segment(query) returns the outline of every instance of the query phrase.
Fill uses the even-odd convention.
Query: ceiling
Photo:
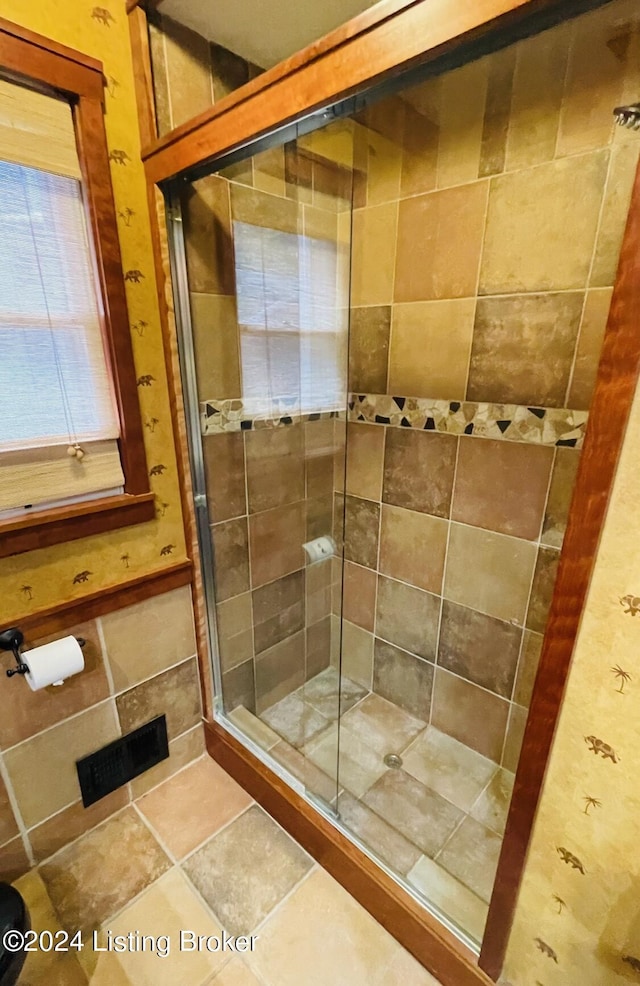
[[[158,7],[159,11],[216,43],[265,69],[274,65],[373,5],[376,0],[162,0]]]

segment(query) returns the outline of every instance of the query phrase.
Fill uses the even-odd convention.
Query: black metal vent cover
[[[128,734],[76,762],[78,776],[84,808],[89,806],[169,756],[166,720],[164,714]]]

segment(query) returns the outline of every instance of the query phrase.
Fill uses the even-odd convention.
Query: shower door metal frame
[[[356,846],[345,847],[341,832],[327,833],[321,816],[309,818],[296,791],[283,791],[278,778],[216,723],[205,723],[209,752],[241,781],[374,916],[448,986],[464,986],[496,980],[501,972],[536,812],[617,463],[640,370],[640,338],[632,312],[640,310],[640,167],[633,193],[592,405],[538,672],[532,698],[478,967],[470,965],[470,955],[426,912],[418,915],[408,894],[395,893]],[[147,180],[153,186],[210,163],[317,111],[397,77],[416,65],[435,73],[604,4],[611,0],[479,0],[471,5],[458,0],[391,0],[371,9],[233,93],[210,110],[143,149]],[[130,15],[141,11],[131,0]]]

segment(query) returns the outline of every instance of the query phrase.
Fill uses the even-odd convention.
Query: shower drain
[[[393,753],[388,753],[384,758],[384,764],[388,767],[393,769],[397,769],[401,768],[403,762],[401,756]]]

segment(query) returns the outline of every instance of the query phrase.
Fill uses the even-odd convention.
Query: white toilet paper
[[[29,672],[24,676],[31,689],[35,691],[53,684],[62,684],[65,678],[84,670],[84,659],[81,647],[74,636],[68,636],[22,653],[21,660],[29,667]]]

